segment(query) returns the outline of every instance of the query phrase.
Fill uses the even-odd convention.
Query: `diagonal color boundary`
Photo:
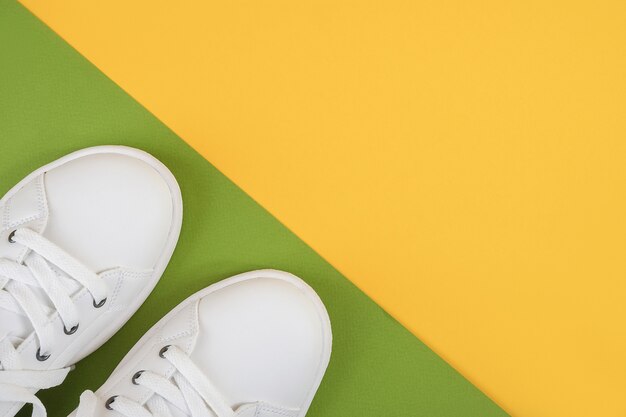
[[[185,200],[185,221],[179,246],[170,266],[154,293],[135,316],[108,344],[79,364],[63,386],[40,394],[52,417],[65,416],[74,408],[81,390],[97,388],[140,336],[163,315],[189,294],[230,275],[252,269],[270,267],[288,270],[302,277],[318,291],[328,307],[334,326],[335,338],[334,355],[327,377],[309,414],[313,417],[377,416],[506,416],[503,411],[400,325],[313,251],[154,117],[21,6],[13,2],[1,2],[0,10],[0,120],[2,143],[2,170],[0,189],[5,191],[34,168],[79,148],[103,144],[122,144],[142,148],[152,153],[170,167],[180,182]]]

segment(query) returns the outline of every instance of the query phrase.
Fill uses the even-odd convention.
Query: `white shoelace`
[[[225,402],[211,382],[184,352],[175,346],[166,346],[161,351],[159,355],[165,360],[169,361],[175,370],[171,380],[146,370],[137,372],[132,379],[134,384],[145,387],[154,393],[144,406],[121,395],[116,395],[105,400],[98,398],[92,391],[87,391],[82,394],[76,417],[93,417],[97,407],[105,407],[110,410],[114,410],[126,417],[174,417],[170,407],[174,407],[187,416],[194,417],[206,417],[211,410],[217,417],[232,417],[236,414],[231,407]]]
[[[23,264],[0,258],[0,308],[27,318],[32,325],[39,343],[37,360],[46,361],[53,353],[51,349],[60,329],[53,329],[49,324],[53,313],[57,311],[64,326],[64,332],[70,336],[78,330],[79,322],[79,313],[70,295],[71,290],[49,265],[54,265],[85,288],[93,297],[95,307],[102,307],[106,301],[108,290],[106,285],[102,279],[60,248],[37,233],[27,228],[20,228],[9,235],[9,242],[23,246],[31,252]],[[0,402],[16,402],[33,404],[33,417],[45,417],[46,413],[43,405],[31,391],[53,387],[62,383],[70,370],[70,367],[48,370],[24,370],[14,343],[9,334],[0,334]],[[50,300],[54,308],[45,305],[35,292],[43,293]]]

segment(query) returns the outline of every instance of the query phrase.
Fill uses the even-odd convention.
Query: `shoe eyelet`
[[[68,335],[73,335],[78,330],[79,326],[79,323],[68,330],[64,325],[64,327],[63,329],[65,334]]]
[[[51,355],[50,354],[42,355],[40,351],[40,348],[38,348],[36,354],[36,359],[41,362],[45,361],[50,358]]]
[[[16,241],[12,238],[14,238],[17,231],[18,230],[15,230],[11,232],[8,237],[8,242],[12,244],[16,243]]]
[[[135,373],[132,378],[132,383],[135,385],[140,385],[137,383],[137,379],[146,371],[142,370]]]
[[[93,307],[99,309],[97,308],[101,308],[106,303],[107,299],[108,298],[104,298],[104,299],[97,303],[96,302],[94,298],[93,303]]]
[[[165,359],[165,358],[164,354],[168,351],[171,346],[172,345],[167,345],[160,350],[159,355],[161,358]]]
[[[105,406],[106,409],[113,411],[113,409],[111,406],[115,401],[117,397],[118,396],[112,396],[106,401]]]

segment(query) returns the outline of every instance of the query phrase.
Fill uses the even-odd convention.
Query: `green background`
[[[335,337],[331,365],[308,416],[312,417],[449,416],[507,416],[504,412],[386,313],[344,277],[165,126],[21,6],[12,1],[0,0],[0,194],[6,192],[18,181],[38,167],[77,149],[101,144],[120,144],[141,148],[153,154],[170,168],[181,185],[185,205],[183,229],[178,247],[169,267],[152,295],[123,329],[98,351],[80,363],[62,386],[38,393],[52,417],[65,416],[77,405],[79,394],[86,389],[97,389],[136,341],[160,318],[189,295],[213,283],[238,273],[261,268],[283,269],[300,276],[317,290],[329,310]],[[28,415],[31,411],[25,408],[19,415]]]

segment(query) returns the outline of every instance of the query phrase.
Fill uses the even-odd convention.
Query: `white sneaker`
[[[33,403],[33,416],[45,416],[45,410],[34,394],[39,390],[62,384],[72,365],[101,346],[133,315],[153,289],[167,265],[177,243],[182,221],[182,202],[179,188],[173,176],[165,166],[147,153],[126,147],[108,146],[85,149],[69,155],[34,172],[11,190],[0,202],[0,417],[13,417],[25,403]]]
[[[95,394],[89,390],[82,394],[78,409],[72,413],[71,417],[232,417],[301,417],[305,416],[329,363],[332,339],[329,316],[317,294],[299,278],[285,272],[263,270],[246,273],[220,282],[193,295],[160,320],[129,352],[102,387]]]

